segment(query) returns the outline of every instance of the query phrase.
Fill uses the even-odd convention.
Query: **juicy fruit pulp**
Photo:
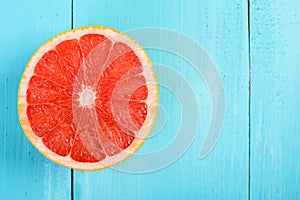
[[[32,131],[48,149],[62,157],[69,157],[73,160],[84,163],[93,163],[101,161],[108,157],[112,157],[127,149],[137,137],[137,132],[141,130],[147,117],[149,108],[146,102],[149,90],[145,76],[142,62],[135,50],[123,41],[119,41],[109,38],[102,34],[88,33],[76,38],[63,40],[43,54],[34,67],[33,74],[29,79],[26,94],[26,100],[27,106],[26,113]]]

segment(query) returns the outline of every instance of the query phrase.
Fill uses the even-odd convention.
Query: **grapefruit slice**
[[[84,170],[93,170],[102,169],[116,164],[124,160],[134,153],[142,144],[151,130],[155,121],[158,95],[157,84],[154,71],[148,56],[138,43],[128,36],[115,30],[105,27],[92,26],[72,30],[61,34],[53,38],[46,43],[33,55],[28,64],[21,79],[18,94],[18,109],[20,121],[25,134],[30,141],[44,156],[57,163],[70,168]]]

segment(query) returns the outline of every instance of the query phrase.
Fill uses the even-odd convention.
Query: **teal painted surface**
[[[250,199],[300,199],[299,171],[300,95],[298,87],[300,83],[300,40],[298,36],[300,28],[300,3],[295,0],[286,1],[280,0],[250,0],[250,46],[249,48],[247,1],[232,0],[168,1],[121,1],[73,0],[73,10],[71,0],[57,1],[15,1],[1,2],[0,13],[1,38],[0,47],[0,111],[1,115],[0,126],[0,194],[3,199],[71,199],[71,193],[76,200],[83,199]],[[155,172],[144,174],[130,174],[111,169],[94,172],[74,171],[73,191],[71,191],[71,170],[53,163],[45,158],[29,143],[20,127],[17,114],[17,91],[19,80],[27,62],[36,49],[48,39],[61,32],[71,28],[71,15],[73,11],[73,27],[92,25],[103,25],[125,31],[136,28],[149,27],[160,27],[175,30],[188,36],[199,43],[208,53],[216,64],[223,80],[226,93],[226,117],[223,132],[214,150],[203,161],[198,158],[200,148],[209,125],[212,112],[209,94],[202,77],[196,74],[189,63],[169,53],[147,49],[152,62],[168,65],[187,79],[196,93],[200,117],[199,128],[195,139],[185,154],[172,165]],[[152,136],[137,153],[145,153],[161,149],[174,138],[179,127],[180,117],[180,103],[173,93],[160,85],[160,119],[166,119],[166,123],[157,123]],[[165,74],[158,74],[158,80],[171,79]],[[249,70],[251,66],[251,94],[249,90]],[[177,81],[173,87],[180,88],[181,83]],[[249,177],[249,158],[251,180]],[[163,126],[162,132],[157,131]]]
[[[111,169],[94,172],[85,172],[75,171],[74,182],[74,199],[98,199],[102,197],[106,199],[247,199],[248,193],[248,94],[248,75],[249,71],[248,58],[247,17],[247,2],[233,1],[174,1],[101,1],[95,1],[76,0],[74,4],[74,28],[86,25],[103,25],[115,28],[122,31],[127,31],[134,28],[151,27],[163,27],[178,31],[190,37],[204,47],[217,65],[225,85],[226,97],[227,115],[223,133],[216,147],[207,158],[200,160],[198,156],[200,148],[209,125],[211,115],[210,102],[210,97],[202,78],[196,74],[192,67],[186,62],[171,54],[156,50],[148,50],[149,55],[152,62],[168,65],[184,76],[189,82],[194,90],[199,103],[200,117],[199,129],[195,140],[189,149],[181,158],[171,165],[156,172],[145,174],[130,174]],[[165,109],[166,117],[166,123],[161,132],[155,137],[148,139],[138,153],[145,153],[158,150],[167,144],[176,136],[180,120],[180,110],[179,103],[174,96],[164,88],[160,86],[160,105]],[[172,78],[165,74],[158,74],[158,80]]]
[[[295,0],[287,1],[275,1],[273,0],[267,1],[260,0],[251,2],[251,55],[252,75],[251,128],[251,193],[252,199],[300,199],[300,161],[299,157],[300,143],[300,93],[299,89],[300,83],[300,53],[299,49],[300,43],[299,33],[300,27],[300,2]]]
[[[52,36],[70,28],[70,3],[67,1],[63,2],[59,1],[23,1],[2,1],[0,8],[0,23],[1,27],[0,36],[1,40],[0,45],[0,111],[1,115],[0,126],[0,199],[10,199],[14,200],[25,199],[70,199],[71,190],[70,170],[59,166],[50,161],[43,156],[32,146],[23,133],[19,123],[17,111],[17,92],[19,81],[29,59],[36,49]]]

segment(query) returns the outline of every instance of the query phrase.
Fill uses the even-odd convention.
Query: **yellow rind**
[[[18,89],[18,114],[21,126],[26,136],[32,145],[43,155],[53,162],[68,168],[71,168],[77,170],[91,171],[103,169],[118,164],[127,159],[137,151],[142,145],[145,141],[148,136],[151,132],[154,126],[157,116],[158,110],[157,106],[154,112],[153,122],[151,125],[150,129],[144,138],[144,139],[137,138],[134,140],[141,140],[140,144],[136,146],[132,146],[133,142],[129,147],[132,153],[123,159],[119,160],[114,163],[110,165],[105,165],[101,164],[101,167],[88,168],[80,167],[74,167],[68,164],[63,163],[56,160],[51,157],[45,152],[40,149],[33,140],[32,136],[33,132],[26,129],[24,120],[20,117],[22,112],[26,112],[25,108],[26,104],[20,104],[20,89],[25,77],[24,75],[33,59],[39,52],[42,48],[46,46],[50,43],[57,38],[66,34],[70,32],[75,32],[79,30],[91,29],[110,30],[116,33],[125,35],[123,33],[115,29],[104,26],[86,26],[77,28],[67,31],[61,33],[50,39],[37,49],[30,59],[24,70]],[[155,102],[158,106],[158,85],[155,72],[153,66],[149,57],[145,50],[141,47],[142,46],[130,36],[126,35],[127,38],[129,39],[143,50],[143,52],[147,59],[147,64],[151,65],[152,74],[156,82],[155,86],[156,90],[156,97]],[[77,163],[78,161],[73,160]],[[57,155],[61,157],[63,156]]]

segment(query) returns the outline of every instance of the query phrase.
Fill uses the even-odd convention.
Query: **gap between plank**
[[[71,29],[73,29],[73,16],[74,18],[73,13],[73,7],[74,3],[73,0],[71,0]]]
[[[71,200],[74,200],[74,171],[75,170],[71,169]]]
[[[74,171],[75,170],[71,169],[71,200],[74,200]],[[73,7],[74,3],[73,0],[71,0],[71,29],[73,29],[73,16],[74,18],[73,11]]]
[[[250,0],[247,0],[247,10],[248,36],[248,62],[249,66],[248,90],[249,94],[248,101],[248,139],[249,139],[248,146],[248,200],[252,199],[251,198],[251,175],[251,133],[251,88],[252,78],[251,59],[251,40],[250,36],[251,32],[250,27],[251,29],[251,23],[250,25],[251,20]]]

